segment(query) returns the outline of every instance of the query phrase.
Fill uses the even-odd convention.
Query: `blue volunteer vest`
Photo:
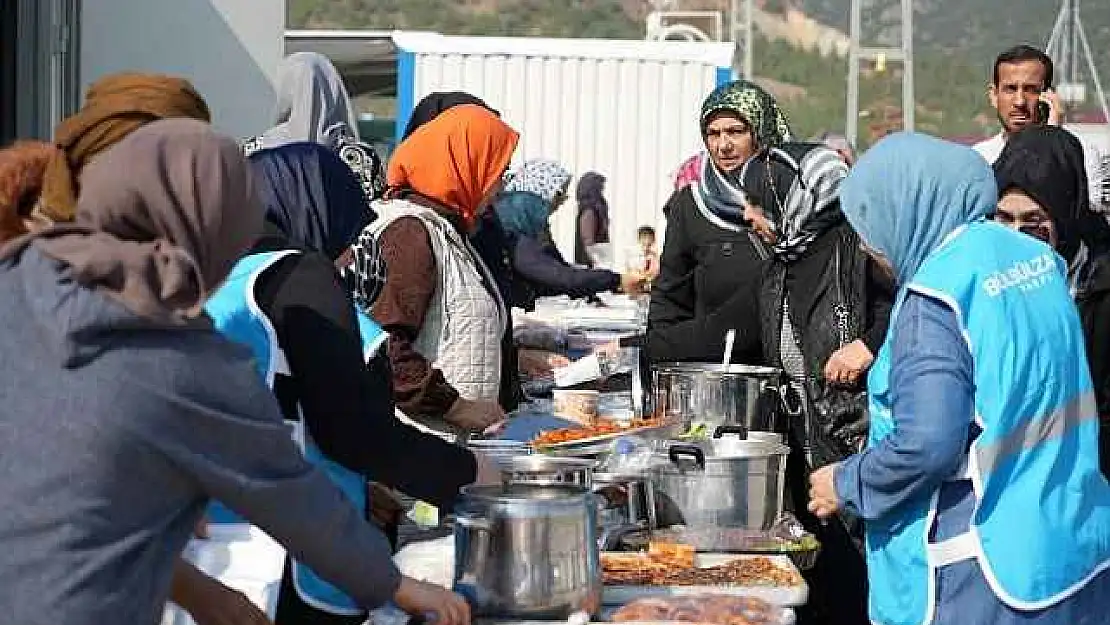
[[[976,504],[969,532],[939,544],[929,543],[930,524],[935,515],[937,491],[917,497],[888,518],[866,523],[871,619],[884,625],[917,625],[931,622],[934,613],[936,569],[949,563],[975,557],[996,597],[1014,609],[1031,611],[1047,608],[1072,595],[1110,565],[1110,487],[1099,471],[1097,412],[1085,352],[1081,324],[1069,293],[1063,261],[1047,246],[992,223],[975,223],[954,234],[927,259],[898,298],[891,326],[908,289],[940,300],[958,314],[974,361],[974,422],[983,430],[968,449],[966,476],[973,481]],[[890,382],[892,346],[889,334],[870,371],[870,448],[894,431]]]
[[[254,355],[256,369],[271,388],[276,375],[289,373],[273,327],[254,299],[255,285],[259,277],[279,260],[296,251],[282,251],[256,254],[245,257],[236,264],[227,280],[207,303],[206,310],[218,330],[228,338],[249,348]],[[343,615],[358,615],[365,612],[354,600],[318,576],[307,566],[293,561],[293,582],[298,594],[305,603],[326,612]],[[326,458],[312,441],[303,423],[292,423],[292,436],[308,460],[322,469],[359,510],[365,510],[368,503],[364,477]],[[359,326],[365,357],[373,355],[385,341],[386,335],[378,325],[358,311]],[[244,522],[217,502],[212,507],[208,515],[212,522]]]

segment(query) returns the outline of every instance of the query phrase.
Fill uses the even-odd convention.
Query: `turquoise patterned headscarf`
[[[776,147],[793,139],[786,116],[779,107],[774,97],[757,85],[749,81],[741,79],[719,86],[707,97],[702,106],[700,121],[703,137],[711,117],[718,112],[727,111],[737,114],[750,126],[760,149]]]

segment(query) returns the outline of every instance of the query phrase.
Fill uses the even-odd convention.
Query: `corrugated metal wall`
[[[702,100],[720,80],[720,68],[704,62],[510,55],[414,53],[413,101],[435,91],[460,90],[476,94],[502,113],[503,118],[523,135],[514,162],[533,157],[558,158],[578,175],[594,169],[608,178],[606,194],[611,206],[614,253],[617,267],[623,267],[624,250],[635,243],[635,231],[641,225],[653,225],[663,237],[662,206],[672,192],[672,175],[679,163],[702,145],[696,117]],[[563,254],[572,259],[576,211],[573,198],[574,181],[569,200],[552,220],[552,230]]]

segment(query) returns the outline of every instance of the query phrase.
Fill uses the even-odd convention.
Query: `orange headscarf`
[[[468,228],[474,224],[481,204],[500,181],[519,140],[519,134],[486,108],[475,105],[460,105],[449,109],[418,129],[396,149],[389,163],[387,181],[391,188],[408,188],[456,212]]]

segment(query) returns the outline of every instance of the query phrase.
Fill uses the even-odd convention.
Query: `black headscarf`
[[[1085,244],[1089,254],[1100,254],[1110,249],[1110,227],[1102,217],[1091,210],[1082,143],[1068,131],[1055,126],[1035,125],[1026,128],[1010,138],[993,168],[1000,196],[1010,189],[1017,189],[1027,194],[1047,211],[1056,226],[1059,239],[1057,250],[1071,265]]]
[[[293,143],[253,153],[249,158],[260,197],[266,208],[267,220],[277,226],[293,243],[324,254],[333,261],[353,242],[357,233],[374,217],[368,213],[364,192],[351,169],[330,149],[316,143]]]
[[[468,93],[462,92],[437,92],[428,95],[421,100],[414,109],[403,134],[402,141],[406,139],[419,127],[431,121],[450,108],[461,105],[470,104],[484,107],[499,117],[500,113],[492,108],[481,99]]]

